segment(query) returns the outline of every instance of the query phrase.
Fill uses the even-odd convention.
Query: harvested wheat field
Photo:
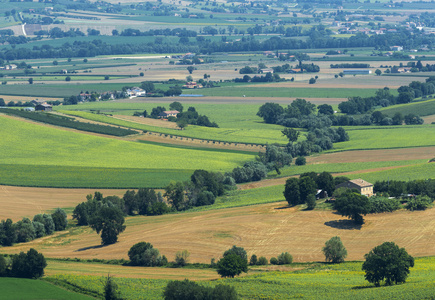
[[[9,218],[16,222],[24,217],[28,217],[32,219],[35,214],[48,212],[59,207],[63,208],[74,207],[78,204],[86,200],[86,195],[95,193],[95,189],[69,189],[47,188],[17,187],[11,186],[0,186],[0,221]],[[113,195],[121,196],[122,197],[126,190],[110,190],[98,189],[104,196]]]
[[[295,208],[288,208],[286,202],[201,212],[192,212],[151,217],[128,217],[126,231],[119,236],[119,243],[101,248],[99,236],[89,228],[73,228],[69,234],[56,233],[57,235],[2,249],[0,251],[10,253],[26,250],[32,246],[48,257],[68,257],[110,259],[128,259],[127,253],[130,247],[140,241],[149,242],[171,261],[177,251],[187,249],[190,253],[191,262],[209,263],[212,258],[219,258],[225,250],[234,245],[244,247],[250,255],[255,254],[269,258],[287,250],[292,254],[296,262],[319,261],[324,259],[321,249],[326,241],[334,236],[340,236],[349,253],[348,260],[362,260],[365,253],[385,241],[393,241],[401,247],[405,247],[410,254],[416,256],[435,255],[435,209],[411,212],[404,210],[392,213],[374,214],[365,217],[366,223],[360,227],[331,211],[299,211]]]

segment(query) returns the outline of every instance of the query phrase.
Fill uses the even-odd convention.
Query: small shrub
[[[272,257],[270,260],[270,264],[275,265],[279,264],[278,263],[278,259],[276,257]]]
[[[257,265],[268,265],[268,261],[266,257],[263,256],[259,258],[257,262]]]
[[[295,161],[295,164],[298,166],[305,165],[306,163],[306,158],[302,156],[298,157]]]
[[[418,210],[425,210],[431,206],[432,202],[431,198],[430,198],[427,196],[417,196],[417,197],[410,199],[407,203],[405,207],[409,210],[411,211]]]
[[[282,265],[285,264],[291,264],[293,260],[293,259],[292,255],[287,252],[284,252],[280,254],[277,259],[278,260],[278,264]]]
[[[182,267],[186,265],[187,265],[190,254],[187,250],[182,250],[184,251],[179,251],[176,253],[175,260],[176,265]]]
[[[249,264],[252,265],[257,265],[258,262],[257,257],[255,254],[251,256]]]

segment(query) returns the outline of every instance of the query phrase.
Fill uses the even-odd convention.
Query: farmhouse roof
[[[165,111],[162,113],[169,114],[177,114],[180,112],[176,110],[171,110],[173,111]]]
[[[353,180],[348,181],[358,186],[363,187],[369,187],[374,185],[362,179],[355,179]]]

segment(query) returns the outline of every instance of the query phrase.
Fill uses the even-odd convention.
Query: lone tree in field
[[[364,256],[366,260],[363,264],[362,268],[365,272],[365,279],[376,286],[380,286],[380,283],[385,280],[385,284],[388,285],[404,283],[409,273],[409,269],[414,266],[414,258],[408,254],[404,248],[400,248],[393,242],[386,242],[372,249],[369,253]]]
[[[114,280],[112,276],[108,275],[106,278],[104,285],[104,299],[107,300],[121,300],[120,292],[118,291],[118,287]]]
[[[334,204],[334,209],[343,216],[346,216],[350,218],[357,224],[363,224],[364,222],[362,215],[366,215],[370,209],[370,204],[368,198],[358,193],[351,190],[348,190],[337,198]]]
[[[113,244],[117,242],[117,238],[120,233],[124,231],[126,226],[124,224],[125,221],[123,213],[118,207],[101,207],[97,213],[90,219],[89,224],[91,228],[95,230],[98,234],[101,232],[102,245],[106,245]]]
[[[336,236],[334,237],[333,237],[325,243],[325,248],[324,246],[322,250],[325,256],[325,259],[327,262],[338,263],[344,262],[344,260],[347,256],[347,251],[344,246],[340,238],[341,237]]]
[[[247,260],[236,254],[230,254],[219,260],[217,264],[217,270],[218,274],[222,277],[229,277],[233,278],[243,272],[247,272],[248,268]]]
[[[191,74],[192,74],[195,69],[196,68],[192,66],[188,66],[187,69],[190,75]]]

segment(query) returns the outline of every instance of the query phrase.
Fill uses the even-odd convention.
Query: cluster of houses
[[[182,88],[187,89],[199,89],[204,87],[202,86],[204,85],[200,84],[197,83],[193,81],[191,82],[187,82],[184,86],[183,84]]]
[[[142,97],[146,97],[146,92],[145,90],[138,87],[134,87],[130,89],[127,89],[126,91],[127,95],[129,98]]]
[[[0,70],[12,70],[17,69],[17,65],[13,64],[10,64],[0,67]]]

